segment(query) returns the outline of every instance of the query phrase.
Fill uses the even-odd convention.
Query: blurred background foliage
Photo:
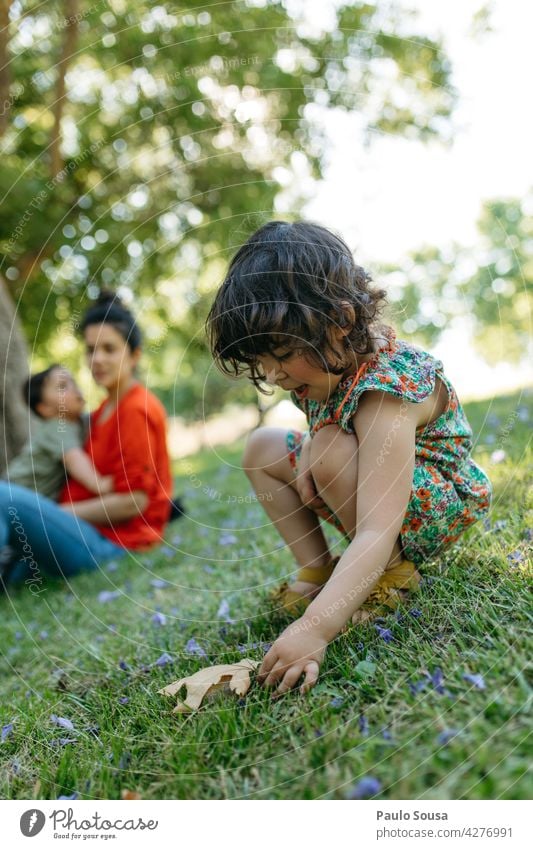
[[[203,321],[230,255],[253,230],[283,208],[296,218],[322,174],[324,139],[315,115],[330,107],[358,112],[364,124],[366,145],[377,132],[450,144],[452,118],[457,95],[450,83],[451,66],[440,43],[411,32],[414,18],[389,0],[332,4],[330,24],[317,26],[300,0],[240,0],[203,6],[189,0],[178,4],[117,0],[1,1],[0,128],[2,150],[0,246],[0,274],[22,324],[35,368],[58,358],[79,373],[81,349],[74,335],[82,312],[101,287],[113,289],[134,306],[145,333],[145,376],[172,412],[193,421],[216,411],[228,403],[254,401],[256,390],[218,375],[212,367],[203,332]],[[432,342],[465,303],[475,317],[480,349],[489,356],[492,327],[508,323],[517,357],[527,335],[525,275],[532,270],[531,196],[488,203],[480,220],[481,248],[422,247],[401,270],[384,268],[394,316],[406,315],[402,330],[415,341]],[[479,9],[472,26],[480,28],[484,16]]]

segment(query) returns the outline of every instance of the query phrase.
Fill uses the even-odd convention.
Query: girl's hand
[[[265,657],[258,674],[258,681],[266,686],[277,686],[274,696],[280,696],[296,686],[303,674],[305,677],[300,689],[301,694],[308,692],[317,682],[320,668],[327,646],[327,642],[310,623],[302,618],[292,623],[285,629],[272,646]]]

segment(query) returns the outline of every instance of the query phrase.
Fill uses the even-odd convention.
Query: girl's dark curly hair
[[[355,264],[350,250],[342,239],[325,228],[313,223],[272,221],[259,228],[237,252],[231,261],[226,277],[216,296],[206,322],[207,333],[215,361],[223,372],[234,377],[246,372],[259,390],[265,377],[258,365],[257,358],[283,346],[303,352],[308,361],[333,374],[342,374],[350,363],[350,351],[361,354],[372,353],[373,325],[385,305],[386,291],[370,287],[371,278],[365,270]],[[347,329],[344,357],[331,345],[331,331],[334,327]]]

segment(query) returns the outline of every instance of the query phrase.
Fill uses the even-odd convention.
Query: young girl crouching
[[[207,326],[214,358],[223,371],[233,376],[245,373],[260,390],[265,382],[290,392],[292,401],[307,415],[308,432],[266,427],[256,430],[248,440],[242,464],[263,507],[292,552],[298,567],[292,583],[281,586],[275,596],[282,607],[297,618],[273,644],[260,669],[260,679],[281,694],[296,685],[303,675],[302,692],[316,683],[326,647],[350,620],[355,623],[368,621],[403,602],[421,581],[417,567],[456,541],[466,529],[489,511],[492,492],[487,476],[471,457],[472,431],[440,359],[397,337],[393,328],[378,321],[387,297],[384,290],[371,286],[370,276],[355,262],[344,241],[318,224],[272,221],[259,229],[236,253],[210,311]],[[332,556],[321,528],[320,517],[336,526],[349,543],[339,558]]]

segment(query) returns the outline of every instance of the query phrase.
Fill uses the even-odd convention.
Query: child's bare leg
[[[352,540],[355,536],[357,513],[356,495],[358,474],[357,454],[358,444],[357,437],[343,432],[335,424],[322,428],[315,436],[311,444],[311,469],[318,493],[331,510],[337,515]],[[400,538],[395,543],[385,568],[386,572],[404,559]],[[373,618],[373,614],[367,610],[361,609],[354,612],[352,619],[353,624],[361,623]]]
[[[317,516],[312,510],[303,505],[295,487],[295,477],[288,456],[286,440],[287,433],[284,429],[265,427],[254,431],[248,439],[243,458],[243,468],[254,488],[255,492],[265,511],[291,550],[299,566],[321,567],[330,562],[331,556]],[[298,582],[290,586],[297,592],[305,593],[312,589],[316,590],[316,585]]]

